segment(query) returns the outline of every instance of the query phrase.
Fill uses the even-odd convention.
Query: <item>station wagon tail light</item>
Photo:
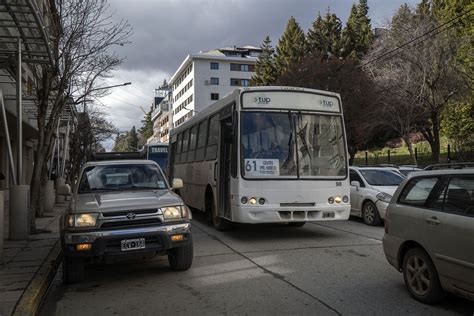
[[[98,213],[85,213],[81,214],[75,214],[67,215],[66,222],[67,226],[70,227],[92,227],[96,226],[98,215]]]

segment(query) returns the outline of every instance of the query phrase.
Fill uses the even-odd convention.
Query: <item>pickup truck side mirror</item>
[[[350,185],[356,187],[357,192],[358,191],[360,187],[360,182],[358,181],[352,181],[351,180]]]
[[[178,178],[173,178],[172,183],[172,189],[179,189],[183,187],[183,183],[182,179]]]

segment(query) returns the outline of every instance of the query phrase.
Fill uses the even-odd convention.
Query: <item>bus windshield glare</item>
[[[346,177],[346,156],[342,123],[342,117],[338,115],[329,115],[283,112],[242,112],[241,119],[241,152],[243,173],[246,178],[269,178],[280,177],[291,178],[322,177]]]

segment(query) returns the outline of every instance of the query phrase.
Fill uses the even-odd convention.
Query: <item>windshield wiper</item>
[[[84,193],[90,193],[102,191],[119,191],[122,189],[118,188],[91,188],[91,189],[77,192],[81,194]]]
[[[130,187],[125,188],[128,189],[136,189],[138,190],[143,189],[156,190],[161,189],[157,187],[143,186],[139,186],[133,185]]]

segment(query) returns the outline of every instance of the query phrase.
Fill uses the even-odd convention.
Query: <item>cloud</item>
[[[135,0],[109,0],[110,8],[115,20],[126,19],[134,29],[130,39],[132,43],[116,50],[119,55],[126,58],[113,79],[107,81],[108,85],[131,81],[132,85],[111,90],[111,95],[100,100],[109,107],[107,111],[118,128],[122,130],[128,130],[134,125],[139,126],[143,115],[137,105],[148,109],[153,99],[153,89],[158,87],[165,78],[169,79],[185,57],[189,54],[225,46],[242,45],[252,45],[259,46],[266,35],[270,36],[274,46],[284,30],[289,17],[293,15],[305,31],[309,28],[317,13],[324,14],[329,8],[345,22],[347,18],[354,0],[258,0]],[[396,10],[400,5],[406,2],[414,6],[418,1],[410,0],[371,0],[369,14],[372,20],[372,26],[381,26]]]

